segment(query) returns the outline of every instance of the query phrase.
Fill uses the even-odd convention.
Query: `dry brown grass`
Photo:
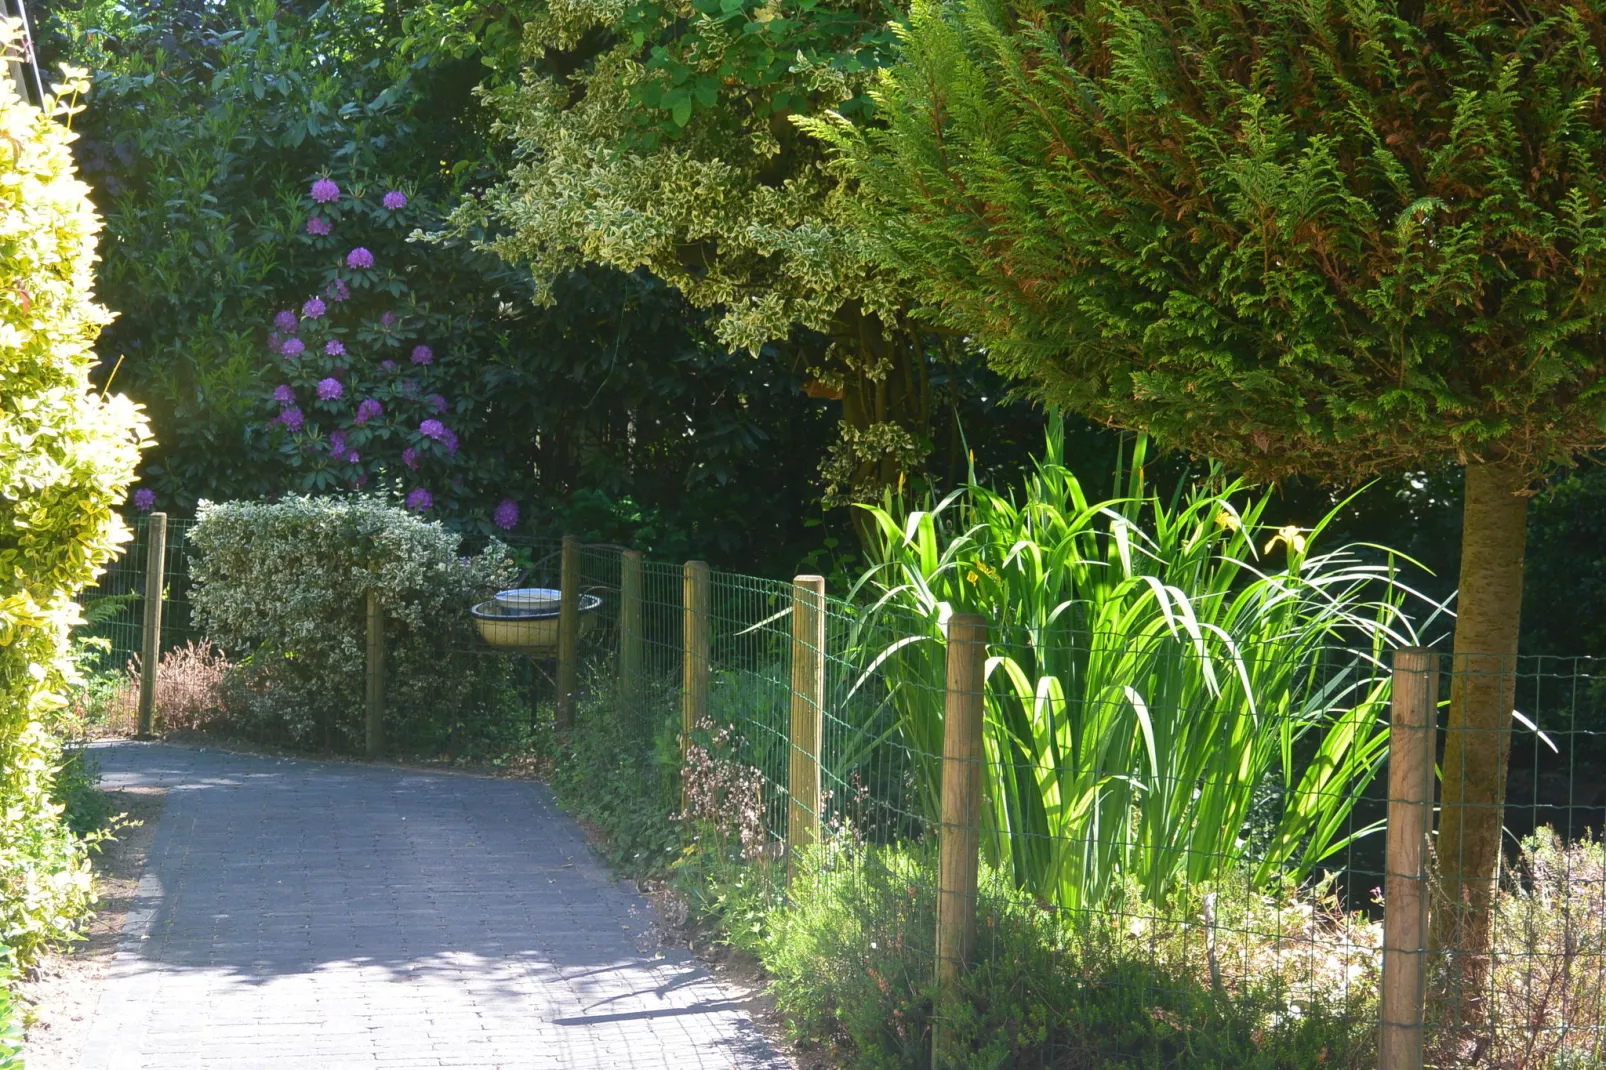
[[[226,706],[225,678],[233,665],[218,647],[208,639],[197,643],[192,641],[170,650],[162,656],[158,673],[155,700],[157,727],[159,731],[183,731],[207,727],[220,717]],[[140,660],[136,657],[129,660],[123,683],[105,703],[100,719],[111,734],[131,735],[136,731],[141,672]]]

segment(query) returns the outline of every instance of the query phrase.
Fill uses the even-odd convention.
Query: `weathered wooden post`
[[[365,675],[366,753],[369,758],[376,757],[383,748],[383,728],[385,685],[385,631],[384,618],[378,592],[370,588],[366,595],[366,644]]]
[[[817,842],[820,817],[820,780],[819,759],[822,743],[822,716],[825,699],[825,661],[826,643],[825,578],[817,575],[800,575],[794,579],[792,595],[792,631],[788,818],[787,835],[789,874],[795,869],[798,850]]]
[[[578,667],[580,575],[580,539],[572,535],[564,535],[562,542],[560,577],[560,604],[557,676],[556,680],[557,694],[554,726],[561,731],[571,730],[574,724],[576,695],[578,688]]]
[[[682,698],[682,752],[684,756],[694,728],[707,716],[710,681],[710,586],[709,567],[705,561],[689,561],[683,567],[683,675]]]
[[[153,736],[156,693],[161,647],[167,535],[167,515],[163,512],[153,512],[148,519],[147,532],[148,538],[143,617],[140,682],[137,717],[137,738],[147,739]]]
[[[643,552],[635,550],[624,550],[621,555],[621,572],[619,621],[618,690],[622,704],[632,709],[639,698],[642,681],[644,644],[643,623]]]
[[[940,1070],[951,1062],[945,1005],[954,997],[960,976],[967,968],[975,946],[984,751],[983,732],[987,622],[979,614],[955,614],[947,623],[946,684],[936,934],[937,1009],[934,1016],[932,1066]]]
[[[1424,1057],[1424,1015],[1426,996],[1429,836],[1432,826],[1435,742],[1439,682],[1437,656],[1424,648],[1405,648],[1395,651],[1392,678],[1385,875],[1384,923],[1379,1062],[1380,1070],[1422,1070]]]

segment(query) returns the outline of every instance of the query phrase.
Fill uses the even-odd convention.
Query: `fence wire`
[[[987,648],[975,927],[963,993],[973,1006],[1009,997],[1025,1017],[1003,1022],[933,1004],[948,694],[944,621],[896,605],[876,608],[825,597],[815,626],[795,584],[634,557],[613,546],[582,546],[578,555],[579,593],[597,598],[583,613],[579,641],[580,716],[609,718],[621,746],[645,753],[673,734],[681,753],[680,818],[708,830],[792,902],[825,895],[852,906],[880,985],[905,992],[908,1015],[886,1026],[923,1051],[943,1036],[990,1066],[1377,1066],[1382,962],[1392,651],[1335,631],[1319,644],[1242,647],[1171,632],[1131,636],[995,626]],[[1492,669],[1442,657],[1435,696],[1438,766],[1459,762],[1469,784],[1503,776],[1503,805],[1445,797],[1434,822],[1458,832],[1435,846],[1430,929],[1412,951],[1425,962],[1419,1065],[1568,1070],[1606,1065],[1606,869],[1598,836],[1606,818],[1606,688],[1594,662],[1524,659]],[[187,612],[186,521],[170,521],[165,649],[197,637]],[[1452,724],[1451,700],[1492,674],[1510,723],[1471,729]],[[561,587],[559,542],[509,539],[526,587]],[[531,723],[557,687],[551,660],[514,654]],[[120,658],[138,652],[139,606],[131,597],[96,627]],[[142,591],[144,524],[133,546],[93,592],[97,598]],[[819,690],[797,673],[806,658],[819,659]],[[460,652],[509,658],[475,638]],[[1492,827],[1493,855],[1468,851]]]

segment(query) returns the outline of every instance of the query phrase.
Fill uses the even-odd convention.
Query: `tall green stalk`
[[[1236,482],[1217,490],[1195,488],[1164,503],[1144,485],[1141,441],[1122,496],[1094,502],[1062,462],[1063,434],[1057,423],[1048,435],[1047,453],[1017,500],[971,482],[933,508],[911,512],[900,524],[889,509],[871,508],[882,537],[881,559],[857,585],[877,595],[857,634],[866,676],[881,675],[898,710],[903,741],[914,754],[921,805],[929,816],[938,811],[945,622],[954,611],[981,612],[992,623],[987,665],[987,804],[983,842],[990,863],[1009,866],[1019,884],[1068,908],[1100,904],[1122,874],[1133,877],[1150,901],[1162,902],[1179,881],[1208,882],[1230,867],[1247,866],[1258,885],[1304,877],[1355,839],[1351,811],[1386,754],[1387,648],[1416,641],[1390,551],[1384,564],[1367,563],[1358,545],[1318,554],[1313,546],[1338,509],[1307,529],[1265,527],[1267,498]]]

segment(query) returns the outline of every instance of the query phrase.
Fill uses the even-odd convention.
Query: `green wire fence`
[[[721,830],[733,851],[796,899],[848,886],[883,901],[879,935],[930,969],[930,1016],[916,1040],[938,1066],[960,1064],[966,986],[1020,949],[1021,931],[1057,948],[1061,987],[1118,1004],[1189,1052],[1187,1014],[1241,1015],[1245,1037],[1275,1065],[1295,1065],[1314,1022],[1352,1046],[1308,1055],[1311,1065],[1573,1068],[1606,1066],[1606,881],[1594,832],[1606,824],[1602,692],[1593,663],[1526,659],[1507,667],[1514,704],[1507,859],[1481,946],[1433,938],[1429,917],[1456,909],[1437,873],[1459,871],[1434,855],[1435,767],[1442,749],[1442,710],[1456,674],[1471,671],[1428,649],[1325,643],[1302,648],[1293,665],[1273,643],[1223,660],[1213,638],[1159,631],[1113,639],[956,615],[945,618],[833,598],[817,576],[781,581],[653,560],[621,547],[507,539],[527,565],[521,585],[562,590],[561,636],[551,652],[472,650],[518,661],[531,701],[554,701],[559,721],[606,712],[624,748],[650,748],[666,718],[678,718],[683,817]],[[134,543],[91,594],[115,607],[92,625],[120,664],[141,654],[144,597],[159,590],[166,601],[158,649],[200,639],[188,616],[187,520],[168,520],[163,574],[145,569],[153,520],[140,518]],[[1111,1035],[1036,1022],[1042,1066],[1149,1064]],[[1121,964],[1119,977],[1070,976],[1098,957]]]

